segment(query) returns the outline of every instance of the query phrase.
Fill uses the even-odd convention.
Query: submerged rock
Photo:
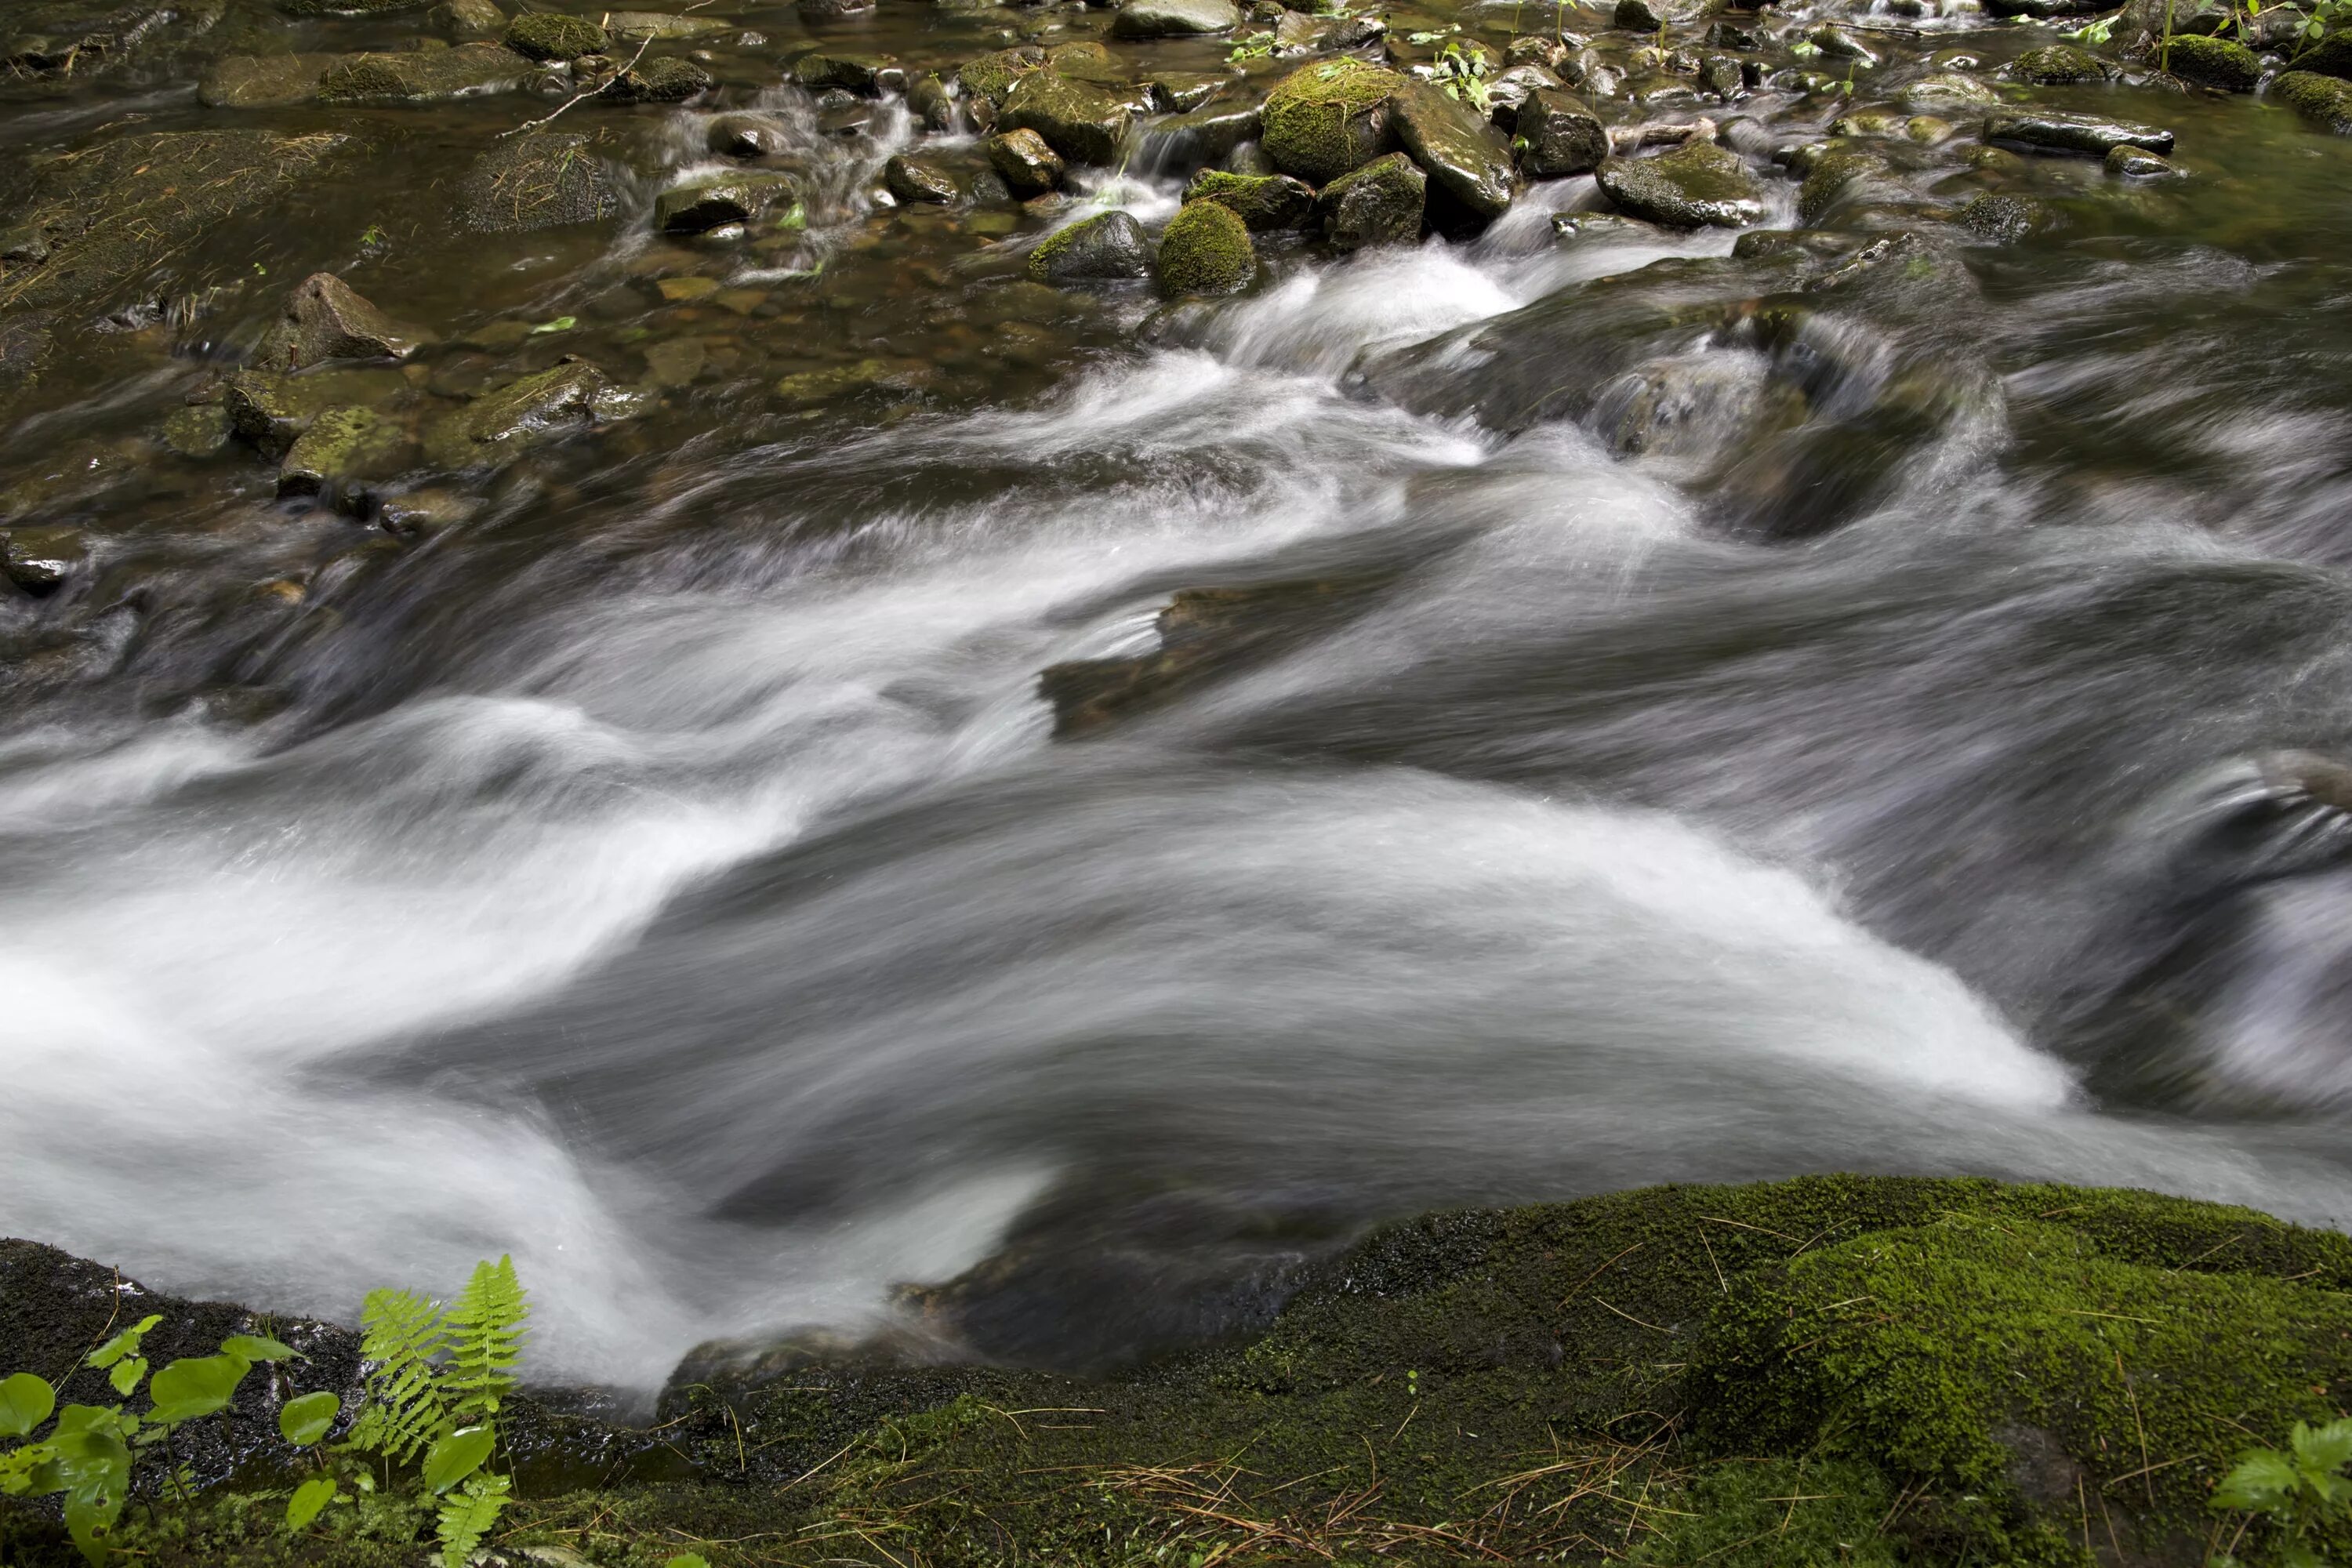
[[[793,78],[803,87],[814,92],[833,88],[866,96],[876,96],[891,84],[903,83],[904,75],[891,57],[873,52],[819,49],[807,52],[793,61]]]
[[[1230,31],[1241,25],[1240,10],[1229,0],[1129,0],[1112,16],[1111,37],[1123,39],[1144,39],[1217,34]]]
[[[1652,158],[1612,158],[1601,165],[1598,176],[1601,189],[1619,208],[1630,215],[1671,226],[1694,228],[1704,226],[1736,227],[1760,221],[1765,210],[1757,183],[1739,155],[1711,142],[1695,142]]]
[[[1048,61],[1045,50],[1034,45],[1024,45],[980,56],[960,67],[956,79],[969,96],[999,106],[1019,79],[1044,68]]]
[[[1286,77],[1270,93],[1262,109],[1262,144],[1279,170],[1319,186],[1363,166],[1382,153],[1390,142],[1390,100],[1406,82],[1396,73],[1345,57],[1307,66]]]
[[[444,0],[427,11],[425,24],[441,37],[455,42],[487,41],[501,37],[509,20],[495,0]]]
[[[1076,282],[1129,279],[1147,276],[1150,267],[1150,250],[1143,230],[1136,219],[1126,211],[1112,211],[1069,226],[1046,237],[1030,255],[1026,273],[1036,281],[1056,285]]]
[[[334,359],[405,359],[427,338],[427,334],[398,325],[334,274],[319,272],[294,289],[279,318],[266,335],[256,362],[266,368],[290,371]]]
[[[1213,201],[1230,208],[1255,233],[1304,226],[1313,209],[1316,193],[1303,182],[1286,175],[1249,175],[1219,171],[1203,171],[1193,178],[1183,193],[1184,202]]]
[[[1150,123],[1140,133],[1141,147],[1156,167],[1173,170],[1215,163],[1231,156],[1237,149],[1255,141],[1262,132],[1262,114],[1258,106],[1246,100],[1206,104]]]
[[[1509,143],[1488,120],[1432,84],[1407,81],[1389,100],[1391,130],[1401,146],[1423,170],[1433,186],[1477,217],[1491,220],[1507,212],[1512,200],[1514,171]]]
[[[904,204],[952,204],[961,198],[961,193],[952,176],[937,165],[898,153],[886,162],[883,172],[885,185],[894,198]]]
[[[1062,159],[1035,131],[1024,129],[993,135],[985,143],[990,163],[1013,195],[1024,198],[1049,192],[1058,186],[1066,169]]]
[[[1327,238],[1339,250],[1351,251],[1377,245],[1410,243],[1419,238],[1424,216],[1426,176],[1420,168],[1402,153],[1389,153],[1329,183],[1318,195],[1316,209]]]
[[[87,541],[79,530],[63,526],[19,527],[0,531],[0,573],[17,586],[32,593],[47,593],[60,586],[88,561]]]
[[[1983,133],[1986,142],[2021,144],[2038,151],[2084,153],[2102,157],[2119,145],[2131,145],[2161,154],[2172,152],[2175,139],[2170,131],[2086,113],[2031,110],[1991,115],[1986,119]]]
[[[1256,274],[1256,259],[1247,224],[1231,208],[1213,201],[1189,201],[1163,229],[1156,264],[1160,291],[1171,298],[1230,293],[1245,286]]]
[[[278,472],[278,491],[280,496],[318,496],[350,510],[362,510],[370,483],[389,479],[411,464],[417,444],[405,426],[362,406],[341,406],[322,410],[288,449]]]
[[[463,227],[488,233],[525,232],[602,221],[614,215],[620,206],[618,189],[604,161],[595,154],[596,139],[588,133],[541,130],[501,141],[479,156],[457,185],[458,218]]]
[[[328,104],[425,103],[523,90],[537,80],[542,68],[509,49],[492,44],[471,44],[439,49],[362,54],[343,57],[321,74],[319,100]]]
[[[2117,146],[2105,158],[2105,164],[2107,174],[2128,179],[2154,179],[2176,177],[2184,172],[2169,160],[2135,146]]]
[[[317,100],[323,75],[343,57],[333,54],[312,53],[257,56],[232,56],[216,62],[199,81],[197,100],[207,108],[247,109],[283,107]]]
[[[1590,174],[1597,170],[1611,153],[1607,127],[1583,100],[1563,90],[1542,89],[1531,94],[1521,107],[1516,124],[1520,167],[1532,179],[1551,179]]]
[[[599,398],[610,383],[593,364],[574,361],[521,378],[505,387],[485,395],[435,422],[425,433],[425,456],[436,468],[461,469],[504,459],[526,448],[588,428],[596,419]]]
[[[1129,123],[1129,110],[1124,102],[1092,84],[1076,81],[1052,70],[1037,70],[1020,77],[1005,94],[997,122],[1005,131],[1032,130],[1064,158],[1076,162],[1108,166],[1117,163]]]
[[[2276,95],[2304,119],[2339,135],[2352,134],[2352,82],[2311,72],[2289,71],[2279,76],[2272,85]]]
[[[685,102],[714,86],[712,76],[695,61],[676,57],[657,57],[619,71],[600,88],[596,96],[602,101],[617,104]]]

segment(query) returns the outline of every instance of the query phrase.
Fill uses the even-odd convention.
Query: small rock
[[[1433,85],[1416,81],[1401,86],[1391,99],[1391,124],[1399,144],[1423,170],[1435,188],[1479,218],[1493,220],[1507,211],[1512,201],[1514,171],[1509,143],[1485,117]]]
[[[1317,208],[1327,237],[1339,250],[1351,251],[1377,245],[1412,242],[1419,237],[1425,211],[1426,176],[1420,168],[1402,153],[1390,153],[1332,181],[1318,196]]]
[[[47,593],[61,585],[89,558],[85,537],[76,529],[59,526],[13,528],[5,534],[5,544],[0,544],[0,570],[18,586],[35,594]]]
[[[1647,0],[1618,0],[1612,15],[1612,25],[1616,27],[1639,33],[1657,34],[1664,27],[1666,18],[1661,10]]]
[[[2175,177],[2183,174],[2182,170],[2169,160],[2135,146],[2122,145],[2112,150],[2105,160],[2105,170],[2110,174],[2122,178],[2146,180]]]
[[[668,234],[699,234],[728,225],[747,223],[776,205],[788,205],[798,198],[798,183],[791,174],[748,173],[710,175],[657,194],[654,205],[655,227]]]
[[[603,160],[593,153],[590,135],[566,132],[533,132],[497,142],[478,159],[457,186],[459,219],[463,227],[485,233],[530,232],[607,219],[619,210],[619,193]]]
[[[1852,61],[1861,66],[1875,66],[1880,62],[1877,54],[1846,30],[1832,24],[1822,24],[1807,33],[1806,39],[1818,49],[1822,57],[1832,59]]]
[[[1102,89],[1041,69],[1021,77],[1005,95],[997,122],[1003,130],[1033,130],[1064,158],[1076,162],[1108,166],[1117,163],[1129,126],[1129,106]]]
[[[529,58],[544,61],[569,60],[606,50],[611,40],[603,27],[579,17],[551,12],[524,14],[512,19],[502,38],[507,47]]]
[[[593,422],[596,395],[608,384],[600,370],[583,362],[572,362],[520,379],[498,391],[488,393],[436,421],[425,431],[425,456],[437,468],[460,469],[503,458],[527,447],[586,427]]]
[[[1982,132],[1987,142],[2015,142],[2039,151],[2084,153],[2103,157],[2117,145],[2133,145],[2164,155],[2173,151],[2175,137],[2170,131],[2088,114],[2050,110],[2024,110],[1989,116]]]
[[[603,101],[623,104],[686,101],[712,88],[713,80],[709,72],[693,61],[675,57],[664,57],[643,61],[639,66],[620,71],[599,90],[598,96]]]
[[[992,135],[985,144],[991,164],[1015,196],[1024,198],[1053,190],[1058,185],[1066,169],[1063,161],[1036,132],[1026,129]]]
[[[1694,228],[1703,226],[1738,227],[1761,220],[1765,211],[1759,189],[1743,160],[1728,150],[1710,142],[1694,141],[1673,151],[1652,157],[1608,159],[1597,172],[1601,187],[1618,208],[1635,216],[1670,226]]]
[[[1313,209],[1316,193],[1303,182],[1284,174],[1249,175],[1220,171],[1204,171],[1195,175],[1183,193],[1183,202],[1213,201],[1230,208],[1254,233],[1303,227]]]
[[[730,31],[735,25],[722,17],[637,11],[598,12],[599,22],[614,38],[635,42],[649,38],[667,40],[701,38]]]
[[[524,89],[544,74],[543,68],[510,49],[483,42],[435,49],[358,54],[341,57],[320,76],[318,100],[331,104],[426,103]]]
[[[2084,49],[2067,44],[2053,44],[2027,51],[2017,58],[2013,68],[2018,79],[2037,85],[2069,85],[2106,79],[2110,70],[2106,64]]]
[[[2237,40],[2198,36],[2174,37],[2164,51],[2169,72],[2184,79],[2231,92],[2251,92],[2258,85],[2262,72],[2261,61],[2252,50]]]
[[[1349,57],[1308,65],[1285,78],[1269,95],[1262,109],[1262,146],[1281,171],[1316,184],[1326,184],[1380,157],[1390,138],[1390,100],[1406,81],[1398,74]]]
[[[1223,77],[1185,73],[1160,72],[1145,78],[1144,85],[1150,95],[1153,107],[1165,114],[1181,114],[1202,107],[1225,88],[1227,79]]]
[[[883,172],[886,188],[902,204],[931,203],[950,205],[960,199],[961,192],[952,177],[934,164],[897,154],[886,162]]]
[[[1247,225],[1236,212],[1215,201],[1188,202],[1163,229],[1157,260],[1160,291],[1170,298],[1231,293],[1245,286],[1255,275],[1257,264]]]
[[[957,79],[970,97],[1000,105],[1012,88],[1022,77],[1042,68],[1046,65],[1046,52],[1032,44],[981,56],[966,63],[957,71]]]
[[[1532,179],[1551,179],[1593,173],[1611,153],[1607,127],[1583,100],[1564,91],[1538,91],[1523,105],[1517,121],[1517,140],[1521,169]]]
[[[218,455],[228,445],[232,433],[228,413],[222,404],[215,403],[180,407],[165,419],[161,432],[163,446],[176,456],[191,459],[205,459]]]
[[[1150,254],[1144,232],[1133,216],[1123,211],[1113,211],[1076,223],[1051,235],[1032,252],[1027,264],[1027,275],[1035,281],[1057,286],[1074,282],[1104,281],[1140,278],[1150,272]]]
[[[1114,15],[1110,30],[1112,37],[1135,40],[1226,33],[1241,25],[1241,15],[1231,0],[1129,0]]]
[[[435,487],[378,498],[375,522],[388,532],[404,536],[430,535],[467,522],[480,510],[480,500],[459,491]]]
[[[334,359],[404,359],[428,339],[426,334],[397,325],[335,274],[317,273],[298,285],[263,342],[257,362],[266,368],[291,371]]]
[[[458,43],[491,40],[502,37],[509,19],[494,0],[446,0],[428,10],[425,18],[425,26],[441,37]]]
[[[1988,194],[1974,197],[1953,215],[1960,225],[1980,237],[2002,244],[2013,243],[2032,235],[2053,232],[2065,226],[2063,213],[2036,198],[2002,194]]]
[[[708,348],[700,339],[680,338],[656,342],[642,350],[647,367],[647,381],[656,387],[673,388],[689,384],[699,377],[709,359]]]
[[[884,89],[884,77],[897,70],[896,61],[889,56],[868,52],[818,50],[808,51],[793,60],[793,70],[796,81],[813,92],[835,88],[864,96],[875,96]]]
[[[709,123],[706,132],[706,145],[709,151],[723,156],[748,158],[769,156],[784,151],[788,144],[783,130],[775,121],[747,112],[718,115]]]
[[[953,98],[940,77],[934,73],[926,73],[911,81],[907,92],[907,107],[930,130],[944,133],[956,130],[957,119]]]
[[[1719,18],[1710,24],[1705,37],[1706,44],[1715,48],[1753,52],[1760,48],[1760,42],[1756,34],[1746,26],[1724,18]]]
[[[1540,90],[1559,90],[1564,85],[1557,75],[1547,67],[1531,63],[1511,66],[1487,82],[1487,96],[1490,118],[1496,126],[1507,132],[1516,130],[1518,111],[1534,93]]]

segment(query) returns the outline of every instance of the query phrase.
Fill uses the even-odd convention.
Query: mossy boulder
[[[2273,92],[2303,118],[2337,135],[2352,134],[2352,81],[2301,70],[2284,72],[2273,82]]]
[[[1023,129],[992,134],[984,144],[990,163],[1014,195],[1025,198],[1049,192],[1058,185],[1066,169],[1061,156],[1034,130]]]
[[[956,73],[958,81],[967,94],[993,105],[1001,104],[1012,87],[1022,78],[1046,67],[1046,52],[1034,45],[1026,45],[984,54],[964,63]]]
[[[1207,170],[1196,174],[1184,190],[1184,202],[1209,201],[1223,205],[1235,213],[1254,233],[1303,227],[1313,210],[1316,192],[1303,182],[1284,174],[1255,175]]]
[[[1420,237],[1426,203],[1426,175],[1403,153],[1390,153],[1331,182],[1318,194],[1316,209],[1326,237],[1337,249],[1351,251],[1379,245],[1410,243]]]
[[[295,53],[256,56],[231,56],[215,62],[198,81],[198,102],[210,109],[254,109],[285,107],[317,100],[324,73],[342,58],[337,54]]]
[[[1150,269],[1150,253],[1143,231],[1133,216],[1124,211],[1110,211],[1066,226],[1046,237],[1031,254],[1025,268],[1031,279],[1055,285],[1143,278]]]
[[[2170,73],[2184,79],[2231,92],[2250,92],[2258,85],[2262,72],[2261,62],[2255,52],[2239,40],[2192,35],[2173,37],[2165,52]]]
[[[683,103],[711,89],[715,81],[709,72],[693,60],[673,56],[648,58],[617,71],[597,90],[597,100],[609,104]]]
[[[333,273],[318,273],[298,285],[265,336],[256,362],[266,368],[292,371],[334,359],[404,359],[427,340],[427,333],[398,324]]]
[[[2067,85],[2105,80],[2111,69],[2103,60],[2079,47],[2061,43],[2031,49],[2018,57],[2013,68],[2018,79],[2037,85]]]
[[[526,232],[602,221],[616,214],[620,204],[618,187],[604,159],[597,154],[598,139],[591,133],[542,130],[503,140],[478,156],[457,185],[457,219],[462,227],[486,233]]]
[[[483,43],[411,51],[367,53],[343,57],[321,74],[319,100],[330,104],[421,104],[524,90],[539,79],[543,68],[516,52],[497,45]]]
[[[1257,262],[1248,226],[1239,214],[1214,200],[1188,201],[1163,230],[1156,263],[1160,292],[1171,298],[1230,293],[1245,286],[1255,276]]]
[[[1003,131],[1033,130],[1063,157],[1073,162],[1108,166],[1117,163],[1129,126],[1130,113],[1126,102],[1099,88],[1045,68],[1023,75],[1005,93],[997,121]]]
[[[2289,50],[2294,68],[2342,79],[2352,79],[2352,28],[2338,28],[2326,34],[2316,41]]]
[[[1695,141],[1652,158],[1609,158],[1598,172],[1599,185],[1617,208],[1630,215],[1667,226],[1689,228],[1703,226],[1738,227],[1759,221],[1765,214],[1759,187],[1738,153],[1711,142]]]
[[[604,27],[583,18],[555,12],[527,13],[514,18],[503,33],[504,47],[529,58],[542,61],[571,60],[585,55],[599,53],[608,48],[611,40]]]
[[[1320,186],[1381,157],[1391,142],[1389,101],[1406,82],[1399,74],[1349,57],[1307,65],[1286,77],[1269,94],[1262,109],[1262,145],[1280,171]]]

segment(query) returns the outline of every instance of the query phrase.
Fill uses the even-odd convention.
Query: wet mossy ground
[[[2210,1489],[2244,1447],[2340,1411],[2352,1357],[2352,1241],[2242,1210],[2134,1193],[1960,1180],[1822,1177],[1744,1187],[1664,1187],[1525,1209],[1439,1214],[1386,1228],[1318,1270],[1265,1333],[1101,1379],[848,1356],[766,1356],[757,1375],[672,1387],[653,1432],[601,1450],[577,1436],[577,1464],[551,1463],[545,1435],[499,1548],[508,1560],[660,1562],[690,1548],[717,1563],[1202,1563],[1225,1561],[1622,1562],[1665,1564],[2199,1563],[2232,1543],[2242,1561],[2268,1560],[2261,1530],[2209,1507]],[[269,1507],[235,1498],[180,1512],[135,1542],[152,1563],[410,1563],[406,1515],[383,1515],[375,1538],[278,1539]],[[6,1562],[68,1562],[42,1523],[20,1513],[0,1533]]]

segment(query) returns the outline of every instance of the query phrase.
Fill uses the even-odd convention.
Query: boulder
[[[1390,144],[1390,100],[1406,82],[1399,74],[1349,57],[1308,65],[1285,78],[1267,97],[1262,110],[1264,149],[1280,171],[1319,186],[1377,159]]]
[[[2139,148],[2126,145],[2115,148],[2104,161],[2106,173],[2120,178],[2141,180],[2177,177],[2185,173],[2169,160]]]
[[[542,61],[572,60],[584,55],[604,52],[611,41],[605,30],[594,22],[561,13],[527,13],[512,19],[502,37],[508,48],[529,58]]]
[[[1665,153],[1645,158],[1610,158],[1597,171],[1601,188],[1621,211],[1661,225],[1686,228],[1702,226],[1739,227],[1761,220],[1765,211],[1759,188],[1739,155],[1712,142],[1694,141]]]
[[[1188,202],[1163,229],[1156,264],[1160,291],[1171,298],[1230,293],[1246,286],[1255,275],[1257,264],[1248,227],[1237,212],[1213,200]]]
[[[933,163],[898,153],[886,162],[883,172],[885,185],[894,198],[903,204],[953,204],[961,195],[953,177]]]
[[[1052,70],[1037,70],[1020,77],[1004,95],[997,122],[1003,131],[1033,130],[1066,160],[1107,166],[1117,163],[1129,125],[1129,110],[1124,102],[1097,86],[1074,80]]]
[[[1066,169],[1062,159],[1037,132],[1025,129],[992,135],[985,143],[990,163],[1015,196],[1025,198],[1050,191],[1058,185]]]
[[[1565,85],[1555,72],[1541,64],[1525,63],[1509,67],[1487,81],[1486,91],[1490,115],[1495,124],[1507,131],[1516,130],[1517,114],[1527,100],[1536,90],[1560,90]]]
[[[1227,33],[1239,26],[1242,18],[1232,0],[1129,0],[1112,17],[1111,37],[1123,39],[1144,39]]]
[[[1517,125],[1517,141],[1521,169],[1532,179],[1549,179],[1593,173],[1610,154],[1610,140],[1606,126],[1588,105],[1565,90],[1543,89],[1531,94],[1520,109]]]
[[[484,42],[439,49],[359,54],[341,58],[321,75],[318,100],[328,104],[424,103],[522,90],[539,79],[542,68],[508,48]]]
[[[485,233],[529,232],[605,220],[616,213],[620,205],[617,187],[604,162],[594,153],[595,138],[587,133],[541,130],[498,142],[477,159],[457,187],[458,220],[464,228]]]
[[[494,40],[503,36],[509,18],[494,0],[445,0],[425,13],[425,25],[440,37],[457,43]]]
[[[361,510],[371,483],[387,479],[413,463],[416,445],[407,427],[366,407],[347,405],[322,410],[289,448],[279,467],[277,488],[280,496],[317,496],[352,510]]]
[[[714,86],[710,74],[693,60],[674,57],[649,58],[616,73],[598,90],[598,99],[608,103],[622,104],[685,102]]]
[[[958,68],[957,80],[970,97],[1000,105],[1013,87],[1021,78],[1045,68],[1046,60],[1045,51],[1031,44],[979,56]]]
[[[1144,232],[1133,216],[1124,211],[1112,211],[1073,224],[1047,237],[1030,255],[1026,270],[1033,280],[1052,285],[1137,279],[1147,275],[1151,263]]]
[[[2103,158],[2117,145],[2133,145],[2162,155],[2171,153],[2176,139],[2170,131],[2091,114],[2032,109],[1991,115],[1984,121],[1983,135],[1986,142],[2016,143],[2040,152],[2084,153]]]
[[[613,37],[635,43],[648,38],[666,40],[707,38],[731,29],[734,24],[722,17],[629,10],[598,13],[599,22]]]
[[[1390,99],[1391,125],[1398,143],[1426,173],[1431,185],[1478,218],[1491,220],[1507,212],[1513,196],[1514,172],[1509,143],[1486,118],[1430,83],[1411,81],[1400,87]]]
[[[782,173],[731,172],[701,177],[659,193],[654,201],[654,226],[663,233],[685,235],[702,233],[731,224],[747,223],[774,206],[788,205],[799,197],[799,183],[793,175]]]
[[[2258,85],[2262,72],[2262,63],[2252,48],[2236,40],[2198,35],[2176,37],[2163,49],[2169,73],[2184,79],[2231,92],[2250,92]]]
[[[873,52],[817,49],[803,54],[793,62],[793,79],[813,92],[835,88],[864,96],[876,96],[884,89],[886,79],[894,76],[902,82],[903,77],[892,57]]]
[[[2303,71],[2288,71],[2276,78],[2272,86],[2277,97],[2305,120],[2338,135],[2352,134],[2352,83],[2337,78]]]
[[[1207,104],[1152,121],[1140,132],[1141,153],[1152,167],[1172,171],[1214,163],[1228,158],[1237,148],[1255,141],[1262,132],[1262,116],[1258,106],[1244,100]]]
[[[1316,193],[1305,183],[1286,175],[1249,175],[1219,171],[1202,171],[1187,186],[1182,196],[1186,204],[1205,201],[1219,203],[1235,213],[1251,231],[1260,232],[1303,227],[1313,209]]]
[[[427,334],[398,325],[333,273],[316,273],[296,287],[278,318],[266,335],[256,362],[267,369],[291,371],[335,359],[404,359],[427,339]]]
[[[1424,213],[1427,176],[1402,153],[1390,153],[1333,181],[1318,195],[1317,211],[1328,240],[1343,252],[1378,245],[1410,243],[1419,238]]]
[[[1879,56],[1860,39],[1838,26],[1825,23],[1812,28],[1804,37],[1825,59],[1853,62],[1858,66],[1870,67],[1879,64]]]
[[[438,468],[461,469],[502,460],[530,447],[584,429],[594,423],[598,397],[608,386],[607,379],[593,364],[573,361],[520,379],[441,417],[425,430],[425,458]]]
[[[2081,47],[2063,43],[2048,45],[2026,51],[2014,61],[2013,72],[2020,80],[2037,85],[2067,85],[2105,80],[2112,69],[2107,64]]]
[[[706,129],[705,144],[709,151],[724,156],[745,158],[769,156],[784,151],[789,144],[783,128],[774,120],[762,114],[739,112],[716,115]]]
[[[227,57],[215,63],[198,82],[198,102],[210,109],[247,109],[283,107],[316,100],[324,73],[343,57],[333,54],[310,53]]]

